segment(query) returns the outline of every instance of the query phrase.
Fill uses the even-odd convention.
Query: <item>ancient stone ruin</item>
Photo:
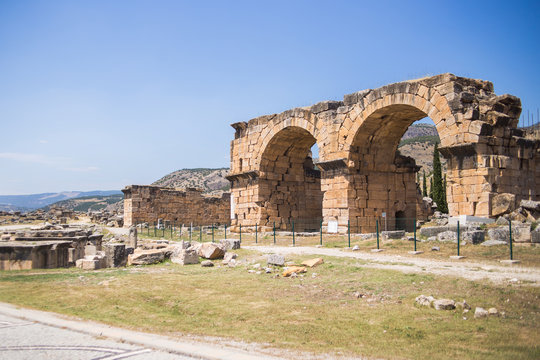
[[[67,227],[47,225],[39,229],[5,231],[1,234],[0,241],[0,270],[18,270],[42,268],[52,268],[74,266],[79,260],[84,258],[90,252],[95,253],[96,249],[101,250],[103,234],[95,234],[90,230],[79,228],[71,228]]]
[[[160,220],[178,224],[228,224],[230,217],[230,193],[225,193],[220,197],[203,196],[202,190],[191,188],[184,190],[154,186],[130,185],[123,189],[124,196],[124,227],[128,227],[141,223],[156,223]]]
[[[338,231],[346,232],[348,220],[363,221],[387,213],[389,218],[416,218],[418,201],[415,174],[418,170],[413,159],[402,156],[397,149],[401,137],[413,122],[428,116],[434,121],[441,140],[440,150],[447,161],[447,196],[450,215],[493,216],[494,199],[501,194],[511,194],[516,205],[522,200],[540,200],[540,141],[525,138],[517,126],[521,108],[520,98],[510,95],[496,96],[491,82],[458,77],[450,73],[398,83],[345,95],[343,101],[324,101],[308,107],[291,109],[280,114],[267,115],[231,125],[237,131],[231,145],[231,171],[228,177],[232,187],[231,200],[234,226],[252,227],[256,224],[270,227],[273,222],[287,225],[287,219],[322,219],[325,230],[330,223],[338,224]],[[319,149],[319,160],[315,165],[309,150],[316,143]]]

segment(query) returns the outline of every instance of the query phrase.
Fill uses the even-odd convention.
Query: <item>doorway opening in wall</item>
[[[314,162],[313,150],[318,154],[315,137],[303,128],[291,126],[280,130],[266,146],[261,159],[261,172],[259,180],[260,216],[262,225],[274,227],[279,230],[291,231],[293,229],[298,232],[319,231],[322,215],[322,208],[321,173]]]

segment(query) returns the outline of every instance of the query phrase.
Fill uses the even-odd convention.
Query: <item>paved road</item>
[[[278,359],[257,352],[249,352],[228,346],[222,346],[212,343],[203,343],[132,331],[113,327],[101,324],[64,317],[56,314],[17,307],[9,304],[0,303],[0,359],[20,360],[27,359],[49,359],[114,360],[119,359],[140,360],[145,359],[168,360],[207,359],[218,360],[251,360],[255,359],[274,360]]]
[[[0,314],[0,359],[91,359],[95,360],[100,359],[152,359],[168,360],[179,359],[193,359],[187,357],[154,350],[147,348],[99,338],[67,329],[58,328],[32,321],[24,320],[8,315]]]

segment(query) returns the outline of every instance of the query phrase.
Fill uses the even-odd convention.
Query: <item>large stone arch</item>
[[[260,180],[261,175],[273,177],[276,173],[264,167],[264,152],[285,129],[302,129],[313,136],[319,147],[320,157],[317,166],[321,171],[321,188],[324,195],[322,213],[325,225],[331,221],[338,221],[339,231],[345,231],[348,222],[355,217],[376,218],[383,212],[397,213],[415,218],[417,195],[414,177],[417,168],[412,160],[399,155],[396,150],[398,142],[410,123],[428,115],[435,123],[441,139],[440,151],[447,160],[447,192],[450,215],[496,216],[492,203],[502,193],[510,193],[517,202],[522,199],[540,200],[540,168],[539,141],[524,139],[521,131],[516,128],[521,110],[520,99],[510,95],[496,96],[490,82],[458,77],[449,73],[431,77],[403,82],[346,95],[342,101],[325,101],[309,107],[290,110],[280,114],[265,116],[231,125],[237,130],[231,146],[231,172],[229,178],[232,183],[234,224],[253,225],[265,219],[262,200],[268,193],[277,190]],[[284,142],[295,142],[285,136]]]

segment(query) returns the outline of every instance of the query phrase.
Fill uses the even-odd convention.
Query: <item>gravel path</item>
[[[531,286],[540,286],[540,268],[526,267],[518,265],[489,265],[481,263],[467,261],[466,259],[450,261],[443,261],[428,259],[420,257],[405,257],[397,255],[378,253],[353,252],[348,250],[309,247],[252,246],[243,247],[265,253],[276,253],[284,255],[313,255],[353,258],[368,262],[364,266],[371,268],[395,270],[407,273],[429,273],[437,275],[453,276],[475,281],[486,279],[498,284],[507,283],[524,283]]]

